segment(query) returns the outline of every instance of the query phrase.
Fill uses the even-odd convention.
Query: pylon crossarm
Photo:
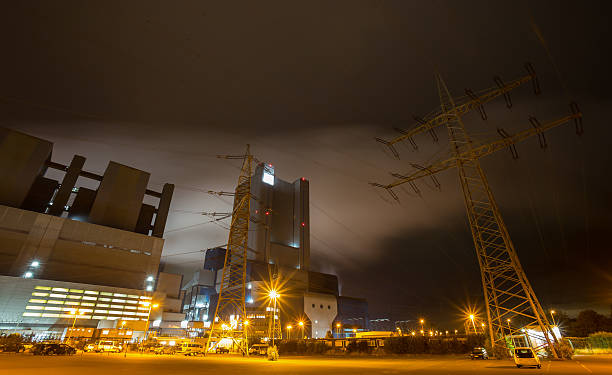
[[[547,123],[542,125],[538,128],[531,128],[520,132],[503,139],[480,145],[475,144],[472,149],[472,158],[480,158],[491,154],[497,151],[505,149],[514,144],[563,124],[582,117],[582,113],[578,112]]]
[[[456,99],[457,103],[455,109],[458,115],[462,115],[474,109],[481,109],[482,105],[500,96],[505,94],[523,84],[532,80],[534,75],[528,75],[508,83],[501,88],[495,88],[482,91],[478,95],[473,97],[467,96]],[[438,127],[446,124],[449,120],[449,115],[442,110],[429,118],[419,121],[410,130],[398,129],[403,134],[385,142],[391,145],[407,140],[411,140],[415,136],[422,133],[430,131]]]
[[[396,180],[389,184],[381,186],[386,189],[390,189],[406,183],[413,182],[424,177],[427,177],[451,168],[456,167],[457,159],[477,159],[491,154],[497,151],[502,150],[514,144],[563,124],[582,117],[582,113],[578,112],[547,123],[543,124],[538,128],[531,128],[502,139],[479,145],[474,145],[471,149],[460,154],[456,157],[449,158],[432,164],[402,178]],[[485,206],[486,202],[480,202]]]

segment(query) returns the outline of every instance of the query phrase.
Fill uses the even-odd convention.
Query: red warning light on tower
[[[306,225],[305,222],[302,222],[301,225],[303,227],[307,226]]]

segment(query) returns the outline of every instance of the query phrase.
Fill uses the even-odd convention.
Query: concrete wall
[[[53,145],[52,143],[23,133],[4,128],[0,128],[0,182],[0,204],[16,207],[21,207],[31,187],[34,183],[37,177],[44,173],[46,161],[50,159]]]
[[[139,289],[143,288],[145,278],[149,275],[156,275],[164,242],[163,239],[107,227],[4,206],[0,206],[0,274],[16,276],[21,276],[28,271],[34,272],[34,278],[39,278]],[[32,260],[40,261],[40,267],[30,268]]]
[[[89,222],[129,231],[135,231],[141,209],[150,174],[140,170],[116,163],[111,161],[108,165],[99,187],[92,207],[89,216]]]
[[[249,253],[249,259],[266,263],[273,262],[282,266],[295,267],[306,270],[309,268],[310,258],[309,223],[309,189],[308,180],[300,179],[292,183],[287,182],[275,177],[273,185],[266,184],[262,180],[264,169],[261,164],[256,167],[251,184],[251,192],[258,199],[252,201],[251,214],[258,222],[250,224],[249,241],[249,246],[253,251]],[[297,261],[294,259],[297,254]],[[287,254],[282,254],[286,250]]]
[[[328,330],[329,331],[333,332],[332,325],[337,315],[338,311],[336,298],[334,295],[311,293],[304,293],[304,313],[307,315],[311,322],[311,334],[313,338],[324,338]]]

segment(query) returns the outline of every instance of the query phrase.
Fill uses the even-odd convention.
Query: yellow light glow
[[[336,325],[337,328],[340,328],[341,326],[340,322],[339,324],[338,322]]]
[[[272,289],[273,290],[270,290],[268,294],[269,298],[274,299],[272,300],[279,298],[280,296],[280,295],[276,290]]]
[[[298,325],[301,327],[305,324],[303,323],[305,322],[301,321],[297,323],[299,324]]]
[[[286,328],[288,329],[292,329],[292,326],[291,325],[287,325]]]

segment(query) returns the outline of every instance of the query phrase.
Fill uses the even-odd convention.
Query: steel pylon
[[[247,144],[246,154],[237,156],[217,156],[226,159],[243,159],[242,167],[237,186],[235,190],[231,224],[220,288],[219,296],[207,343],[207,352],[214,350],[219,343],[221,339],[227,338],[232,340],[234,344],[243,354],[248,356],[248,349],[247,326],[245,322],[247,317],[245,299],[247,260],[247,249],[250,214],[250,201],[252,197],[250,190],[253,161],[253,157],[250,153],[250,146]]]
[[[415,145],[413,136],[426,132],[432,133],[436,127],[445,126],[449,137],[452,156],[425,166],[411,164],[417,171],[403,174],[392,173],[396,180],[386,185],[375,183],[370,184],[386,189],[394,198],[399,199],[392,189],[407,182],[419,194],[420,192],[414,182],[422,177],[431,177],[438,186],[434,174],[454,167],[458,169],[467,214],[481,272],[481,278],[487,314],[489,336],[494,347],[506,347],[506,338],[523,333],[522,329],[539,329],[542,334],[541,338],[546,341],[554,357],[558,357],[553,342],[557,341],[550,324],[524,272],[485,175],[478,159],[509,147],[514,157],[518,156],[514,144],[537,135],[541,148],[547,147],[543,132],[574,120],[577,135],[582,134],[582,115],[576,103],[570,103],[571,114],[543,124],[533,117],[528,118],[532,127],[512,135],[498,128],[501,139],[482,144],[473,141],[467,132],[461,116],[474,108],[479,111],[483,120],[487,119],[483,104],[496,97],[503,96],[508,107],[513,106],[508,92],[524,83],[532,80],[535,93],[539,95],[540,89],[533,67],[528,62],[525,66],[529,75],[505,85],[499,77],[494,78],[498,88],[485,90],[476,95],[470,90],[466,90],[467,95],[454,100],[440,74],[435,75],[440,101],[440,109],[426,119],[418,119],[417,124],[410,130],[398,130],[402,135],[389,141],[375,139],[388,146],[395,156],[400,157],[393,145],[406,140]],[[508,318],[514,323],[511,327]]]
[[[472,151],[472,141],[457,110],[454,102],[442,78],[438,73],[436,77],[442,112],[447,120],[445,124],[448,132],[451,149],[454,155],[465,202],[469,222],[480,268],[488,321],[489,334],[493,345],[506,346],[505,338],[508,327],[506,320],[511,316],[515,317],[520,316],[525,327],[539,327],[552,352],[557,356],[551,341],[555,336],[544,312],[524,272],[513,245],[492,192],[477,156]]]

